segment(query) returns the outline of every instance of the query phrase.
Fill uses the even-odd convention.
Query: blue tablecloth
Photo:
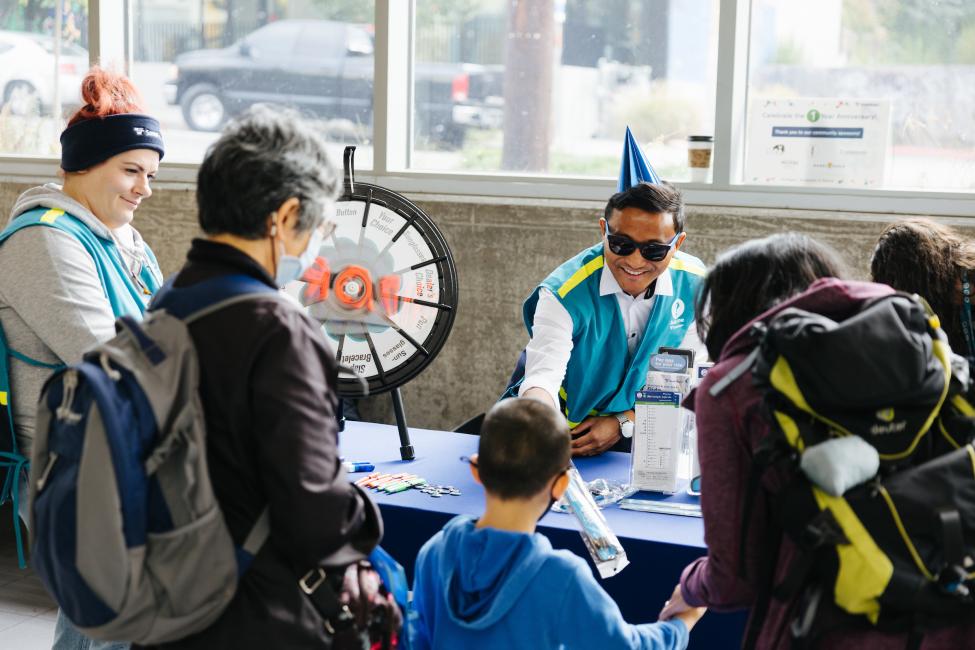
[[[341,453],[348,461],[370,461],[382,472],[409,472],[423,477],[433,484],[454,486],[462,492],[461,496],[430,497],[414,489],[395,494],[372,493],[381,510],[385,526],[385,535],[382,544],[405,568],[412,582],[415,557],[419,548],[451,518],[459,514],[480,514],[483,509],[483,491],[473,480],[468,465],[459,458],[477,452],[478,436],[417,429],[409,430],[417,454],[414,461],[404,462],[399,459],[399,442],[395,427],[370,423],[348,422],[340,440]],[[653,621],[678,580],[683,567],[695,558],[705,554],[702,520],[698,518],[621,510],[614,506],[603,510],[608,522],[620,540],[631,563],[618,575],[599,582],[619,605],[627,621],[634,623]],[[694,649],[739,648],[745,621],[744,614],[722,614],[708,613],[693,631],[690,647]],[[577,521],[572,515],[549,513],[540,521],[539,531],[549,537],[554,547],[569,549],[585,559],[590,559],[578,532]],[[597,478],[628,480],[629,454],[610,452],[598,457],[576,459],[576,466],[587,481]],[[351,474],[353,479],[363,475]]]

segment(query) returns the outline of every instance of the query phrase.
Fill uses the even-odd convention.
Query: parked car
[[[215,132],[231,116],[260,101],[290,105],[310,114],[333,120],[345,120],[358,127],[369,127],[372,122],[373,71],[373,38],[363,27],[346,23],[317,20],[282,20],[263,26],[227,48],[190,51],[176,57],[176,79],[166,84],[167,101],[181,106],[183,117],[190,129]],[[500,127],[501,121],[502,74],[500,66],[492,67],[461,63],[453,64],[416,64],[415,73],[416,133],[452,147],[460,147],[468,128]]]
[[[72,107],[81,104],[80,84],[89,66],[89,55],[87,50],[75,44],[62,44],[60,58],[55,72],[54,40],[51,36],[24,32],[0,31],[0,88],[2,92],[2,107],[12,115],[29,115],[53,112],[55,77],[57,79],[62,107]]]

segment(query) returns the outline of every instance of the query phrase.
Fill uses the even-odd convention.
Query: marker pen
[[[358,462],[346,461],[341,464],[348,473],[369,472],[373,471],[375,468],[374,464],[369,462]]]

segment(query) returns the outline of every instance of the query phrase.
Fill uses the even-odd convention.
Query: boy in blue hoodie
[[[530,398],[511,398],[495,404],[484,420],[477,455],[471,458],[472,474],[485,487],[486,505],[482,518],[462,515],[453,519],[422,547],[417,560],[411,617],[413,649],[436,648],[490,649],[503,648],[572,648],[682,650],[687,647],[689,630],[704,613],[704,608],[689,610],[668,621],[641,625],[627,625],[613,599],[598,585],[585,561],[568,551],[553,549],[547,538],[535,531],[536,523],[567,488],[570,459],[570,437],[565,419],[548,405]]]

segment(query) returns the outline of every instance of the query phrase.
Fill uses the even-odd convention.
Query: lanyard
[[[961,324],[968,348],[968,352],[967,356],[970,362],[975,358],[975,331],[973,331],[972,309],[971,302],[971,287],[966,270],[962,275],[963,311],[961,320]]]

